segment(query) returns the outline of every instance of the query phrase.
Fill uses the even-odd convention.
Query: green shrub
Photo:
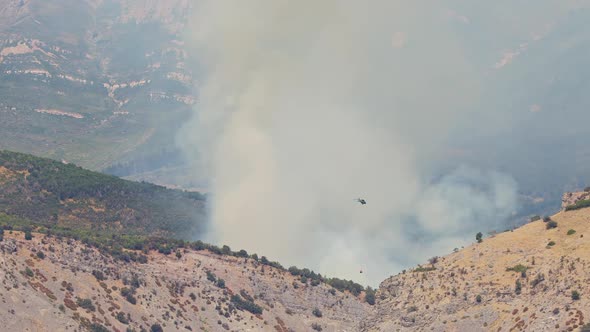
[[[585,199],[587,200],[581,200],[573,204],[566,207],[565,210],[568,211],[580,209],[590,207],[590,199]]]
[[[249,294],[248,293],[246,290],[242,289],[240,291],[240,295],[245,299],[248,301],[253,302],[254,302],[254,298]]]
[[[517,295],[521,294],[522,289],[522,285],[520,281],[520,280],[517,279],[516,282],[515,288],[515,292]]]
[[[91,300],[92,299],[86,298],[87,299],[78,298],[77,300],[77,304],[78,306],[90,311],[96,311],[96,309]]]
[[[528,268],[528,267],[521,264],[519,264],[512,267],[506,268],[506,271],[512,271],[521,273],[526,271]]]
[[[555,245],[556,243],[554,241],[550,241],[547,245],[549,247],[551,247]]]
[[[240,295],[234,294],[230,299],[230,300],[238,310],[245,310],[253,314],[262,314],[263,310],[260,306],[256,305],[253,301],[243,299]]]
[[[222,249],[217,246],[213,245],[211,245],[207,248],[213,253],[219,255],[223,255]]]
[[[319,318],[323,316],[323,315],[320,309],[319,308],[315,308],[312,310],[312,314],[317,317]]]
[[[44,252],[40,251],[38,251],[36,255],[39,259],[44,259],[45,257],[45,256]]]
[[[542,218],[538,215],[536,215],[530,218],[530,222],[532,222],[540,220]]]
[[[349,292],[355,296],[359,296],[364,289],[365,288],[361,285],[352,281],[353,280],[348,280],[336,278],[331,278],[323,280],[325,281],[325,282],[334,288],[342,292],[346,290],[350,291]]]
[[[26,266],[25,271],[26,276],[30,277],[30,278],[34,277],[34,273],[28,266],[27,268]]]
[[[546,228],[546,229],[550,229],[557,228],[558,224],[554,221],[552,220],[548,222],[547,221]]]
[[[111,331],[102,325],[97,323],[92,323],[89,327],[89,331],[92,332],[109,332]]]
[[[136,274],[133,274],[132,278],[130,282],[130,284],[133,288],[134,290],[141,287],[141,280],[139,278]]]
[[[163,332],[163,328],[158,324],[153,324],[150,328],[150,332]]]
[[[137,301],[133,294],[129,294],[129,295],[125,297],[128,302],[134,305],[135,305]]]
[[[220,288],[225,288],[225,283],[224,279],[219,278],[216,283],[216,286]]]
[[[226,245],[223,245],[222,249],[221,250],[222,254],[225,255],[232,255],[232,252],[230,247]]]
[[[134,305],[135,305],[137,301],[135,297],[134,296],[134,290],[132,290],[125,287],[121,289],[121,295],[130,303]]]
[[[370,305],[374,305],[375,303],[375,292],[371,287],[367,287],[365,295],[365,301]]]
[[[215,274],[212,272],[208,270],[206,272],[207,280],[211,281],[212,282],[216,282],[217,279]]]
[[[476,297],[476,301],[477,303],[481,303],[482,302],[482,298],[481,295],[477,295]]]
[[[414,272],[428,272],[436,270],[437,269],[433,266],[425,267],[420,266],[416,268],[415,267]]]
[[[301,270],[299,269],[295,266],[292,266],[288,268],[289,273],[294,276],[302,275],[301,274]]]
[[[483,234],[480,232],[479,231],[476,235],[476,240],[479,244],[480,243],[484,240],[482,240]]]
[[[567,235],[572,235],[576,233],[577,232],[573,229],[569,229],[567,233]]]
[[[312,326],[311,326],[313,330],[317,331],[321,331],[323,330],[320,324],[316,323],[312,323]]]
[[[172,251],[168,246],[164,245],[158,248],[158,252],[165,255],[169,255]]]
[[[572,300],[575,300],[576,301],[580,299],[580,295],[578,291],[574,290],[571,295]]]
[[[98,270],[93,270],[92,273],[98,281],[102,281],[106,280],[106,277],[105,277],[103,272]]]
[[[122,323],[126,325],[129,324],[129,320],[127,316],[122,312],[118,312],[116,316],[116,319]]]
[[[535,287],[543,281],[546,279],[542,273],[539,273],[533,281],[531,281],[531,286],[534,287]]]
[[[32,240],[33,236],[32,235],[31,230],[25,230],[25,234],[24,236],[25,240]]]
[[[548,216],[544,216],[543,218],[543,222],[547,222],[551,221],[551,218]]]

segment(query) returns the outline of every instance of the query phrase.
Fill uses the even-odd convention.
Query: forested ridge
[[[114,176],[89,171],[75,165],[15,152],[0,151],[0,213],[36,224],[54,227],[74,227],[78,229],[88,229],[119,233],[155,236],[170,236],[178,238],[194,238],[204,231],[206,218],[205,213],[205,196],[199,193],[168,189],[161,186],[124,180]]]

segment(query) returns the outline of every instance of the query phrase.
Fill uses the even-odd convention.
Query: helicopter
[[[363,205],[366,205],[367,204],[366,200],[361,198],[357,198],[356,201]]]

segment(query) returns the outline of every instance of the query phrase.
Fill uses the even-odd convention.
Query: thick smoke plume
[[[455,32],[457,25],[470,24],[469,18],[433,2],[376,0],[367,2],[352,0],[301,1],[273,0],[230,1],[208,0],[198,2],[192,22],[190,40],[198,57],[201,74],[199,101],[193,120],[186,125],[179,137],[186,152],[194,157],[195,171],[210,176],[212,232],[210,240],[261,254],[285,264],[312,268],[322,273],[375,285],[385,277],[417,263],[424,263],[429,256],[446,254],[456,247],[472,241],[476,232],[497,228],[516,208],[516,184],[509,176],[490,170],[456,165],[442,169],[439,161],[455,153],[446,144],[482,93],[481,72],[469,58]],[[369,203],[363,206],[354,201],[359,196]]]

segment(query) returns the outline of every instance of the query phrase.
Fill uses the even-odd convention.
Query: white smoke
[[[478,76],[454,34],[449,9],[431,2],[331,0],[320,1],[260,0],[201,0],[195,9],[189,37],[199,58],[203,76],[199,89],[199,102],[193,120],[185,126],[179,138],[185,150],[211,179],[213,231],[210,240],[261,254],[285,264],[311,268],[328,275],[349,278],[374,285],[385,277],[424,260],[429,256],[443,254],[473,239],[475,232],[497,227],[515,209],[516,185],[509,177],[498,173],[462,167],[437,180],[431,180],[429,175],[437,170],[435,159],[446,154],[445,143],[459,120],[482,92]],[[363,206],[354,201],[359,196],[369,203]]]

